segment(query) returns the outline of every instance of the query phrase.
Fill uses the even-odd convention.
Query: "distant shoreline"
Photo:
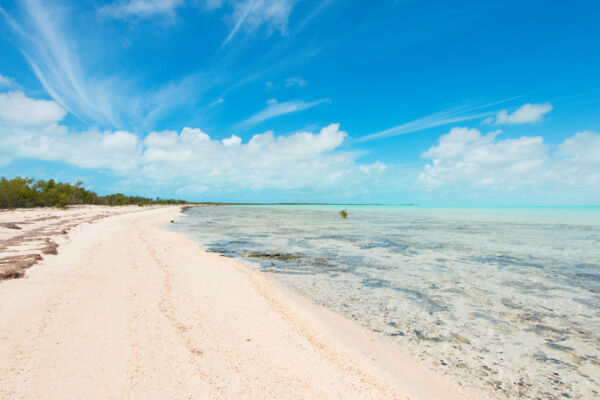
[[[184,206],[184,208],[189,207],[195,206],[210,205],[224,206],[235,205],[242,205],[259,206],[263,205],[267,206],[280,205],[293,205],[326,206],[419,206],[419,204],[413,204],[409,203],[405,204],[397,204],[375,203],[309,203],[282,202],[270,203],[254,203],[220,202],[200,202],[196,203],[191,203]]]

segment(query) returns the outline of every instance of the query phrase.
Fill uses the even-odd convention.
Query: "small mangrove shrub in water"
[[[348,213],[347,212],[345,209],[343,211],[342,209],[339,213],[339,215],[341,215],[343,219],[347,218]]]

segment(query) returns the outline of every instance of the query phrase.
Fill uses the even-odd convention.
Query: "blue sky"
[[[450,205],[599,204],[600,178],[600,4],[592,1],[565,1],[550,5],[547,1],[382,1],[369,3],[349,0],[140,0],[88,1],[12,0],[1,2],[0,20],[0,175],[79,180],[100,193],[114,192],[215,201],[320,201],[409,203]]]

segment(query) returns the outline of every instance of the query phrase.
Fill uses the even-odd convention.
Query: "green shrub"
[[[120,193],[103,196],[99,196],[94,192],[84,189],[81,180],[73,184],[58,182],[52,179],[48,181],[17,177],[9,180],[3,177],[0,180],[0,208],[5,209],[36,207],[50,207],[65,208],[69,205],[88,204],[93,204],[114,206],[131,205],[137,205],[141,206],[155,204],[171,205],[176,204],[187,204],[182,200],[175,200],[153,199],[136,196],[127,196]]]
[[[348,214],[346,210],[344,209],[343,211],[342,209],[339,213],[339,215],[341,215],[344,219],[347,218]]]

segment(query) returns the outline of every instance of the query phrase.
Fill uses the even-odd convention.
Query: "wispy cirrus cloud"
[[[21,13],[16,17],[0,9],[1,14],[16,35],[18,48],[49,95],[64,109],[86,123],[91,123],[118,128],[129,128],[139,125],[145,127],[181,104],[189,104],[191,98],[202,93],[200,86],[203,82],[199,74],[193,74],[166,83],[158,87],[138,89],[135,85],[135,80],[115,74],[107,74],[101,59],[101,54],[97,54],[97,59],[85,59],[81,57],[86,45],[75,32],[75,28],[68,24],[70,10],[66,7],[49,7],[43,0],[25,0],[22,4]],[[145,3],[132,1],[120,5],[124,6]]]
[[[219,97],[219,98],[209,103],[208,107],[213,107],[221,104],[225,102],[224,98],[223,97]]]
[[[226,17],[232,24],[232,28],[228,35],[222,43],[222,47],[226,46],[238,33],[242,29],[248,32],[253,32],[260,27],[264,27],[268,35],[276,31],[283,33],[287,30],[289,16],[298,0],[280,0],[276,1],[262,0],[240,0],[218,1],[212,0],[209,4],[209,8],[220,8],[226,4],[230,6],[232,10],[231,14]]]
[[[3,15],[17,37],[17,45],[34,73],[49,95],[64,109],[83,121],[111,125],[116,127],[124,125],[117,107],[113,98],[125,85],[110,78],[92,76],[85,71],[77,51],[73,49],[75,35],[71,34],[66,24],[68,10],[63,7],[47,7],[45,3],[39,0],[25,0],[22,4],[21,15],[17,18],[4,12]]]
[[[285,84],[286,87],[290,87],[294,86],[303,87],[307,85],[308,83],[306,80],[299,76],[295,77],[291,77],[284,80]]]
[[[421,131],[436,127],[489,117],[496,114],[498,112],[490,110],[491,107],[513,100],[518,97],[513,97],[477,106],[467,107],[457,107],[439,112],[387,129],[363,136],[355,139],[356,143],[402,135]]]
[[[268,106],[260,112],[245,120],[237,125],[244,126],[251,126],[272,118],[283,115],[302,111],[323,104],[332,102],[330,99],[322,99],[309,102],[305,102],[299,100],[287,101],[280,104],[276,99],[272,99],[267,102]]]
[[[363,136],[356,139],[355,142],[361,142],[403,135],[420,131],[440,126],[486,117],[493,113],[488,112],[484,113],[467,113],[453,109],[454,110],[445,111],[429,115],[388,129]]]
[[[9,77],[1,75],[0,76],[0,88],[12,87],[15,86],[15,83],[13,79]]]
[[[100,15],[106,16],[118,19],[133,17],[145,18],[159,15],[163,16],[174,17],[176,9],[184,4],[182,0],[121,0],[108,5],[103,6],[98,9]]]
[[[238,10],[239,15],[235,24],[233,28],[222,44],[222,47],[226,45],[233,38],[248,16],[252,10],[257,0],[252,0],[246,3],[248,4],[243,4],[243,8],[239,7]],[[240,13],[239,10],[243,10]],[[237,4],[242,4],[241,2]]]
[[[304,87],[308,85],[308,82],[303,78],[299,76],[293,77],[285,78],[282,83],[275,83],[272,81],[267,81],[265,85],[266,89],[270,90],[274,89],[278,89],[282,87],[288,88],[293,87]]]

